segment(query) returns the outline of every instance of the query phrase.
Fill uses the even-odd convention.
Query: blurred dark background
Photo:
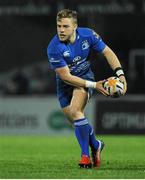
[[[93,28],[114,51],[118,56],[123,67],[128,81],[128,94],[145,94],[145,0],[96,0],[98,1],[90,0],[83,0],[79,1],[75,0],[64,1],[42,0],[12,0],[14,1],[6,0],[0,0],[0,96],[11,95],[34,95],[55,94],[55,74],[50,68],[48,63],[46,50],[49,42],[56,33],[56,25],[55,18],[58,11],[64,8],[69,8],[78,11],[79,26]],[[113,72],[110,68],[105,60],[101,55],[91,52],[90,59],[92,62],[92,68],[95,74],[96,80],[103,79],[113,75]]]

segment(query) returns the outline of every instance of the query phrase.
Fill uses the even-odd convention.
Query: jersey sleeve
[[[91,40],[93,49],[98,52],[102,52],[104,49],[106,45],[103,41],[101,37],[94,31],[92,30]]]
[[[53,69],[60,68],[66,66],[67,66],[66,62],[63,57],[63,56],[59,50],[57,48],[53,49],[52,49],[48,47],[47,50],[48,62],[50,63],[50,67]]]

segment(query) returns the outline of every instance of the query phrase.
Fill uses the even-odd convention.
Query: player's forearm
[[[103,88],[102,83],[106,80],[96,82],[85,80],[80,78],[76,76],[71,75],[68,77],[66,77],[64,81],[67,83],[77,87],[91,88],[95,89],[101,93],[106,96],[107,96],[110,94]]]
[[[122,70],[120,62],[119,60],[114,52],[108,47],[106,47],[103,52],[103,53],[112,69],[115,71],[116,75],[120,78],[121,82],[125,83],[124,84],[124,95],[126,92],[127,88],[127,84],[126,79],[124,75],[123,68]]]
[[[108,96],[109,95],[107,91],[103,88],[102,83],[104,83],[104,80],[102,81],[95,82],[86,80],[79,77],[75,76],[71,74],[70,75],[69,69],[66,65],[65,67],[55,69],[55,71],[59,76],[62,80],[68,84],[71,84],[73,86],[87,88],[93,88],[100,92],[106,96]]]
[[[108,47],[106,47],[103,53],[106,58],[107,61],[112,69],[114,70],[119,67],[121,67],[121,65],[118,58],[114,52]]]
[[[73,85],[71,86],[81,87],[92,88],[96,88],[96,82],[89,81],[73,75],[71,74],[69,69],[68,66],[66,66],[61,68],[57,68],[55,69],[56,75],[57,73],[60,78],[61,79],[68,84]]]
[[[78,87],[86,87],[86,80],[83,79],[76,76],[70,75],[65,77],[64,76],[63,81],[66,82],[68,84]]]

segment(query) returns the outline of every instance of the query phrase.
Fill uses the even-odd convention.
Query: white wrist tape
[[[86,81],[86,88],[96,88],[96,82],[88,81]]]
[[[121,69],[117,71],[116,70],[116,74],[119,78],[119,76],[124,75],[124,73],[122,69]]]

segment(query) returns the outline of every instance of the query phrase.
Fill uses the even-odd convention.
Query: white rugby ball
[[[108,78],[103,84],[104,89],[108,91],[109,95],[114,98],[120,97],[123,93],[124,88],[124,84],[122,83],[118,77],[113,76],[113,77]]]

